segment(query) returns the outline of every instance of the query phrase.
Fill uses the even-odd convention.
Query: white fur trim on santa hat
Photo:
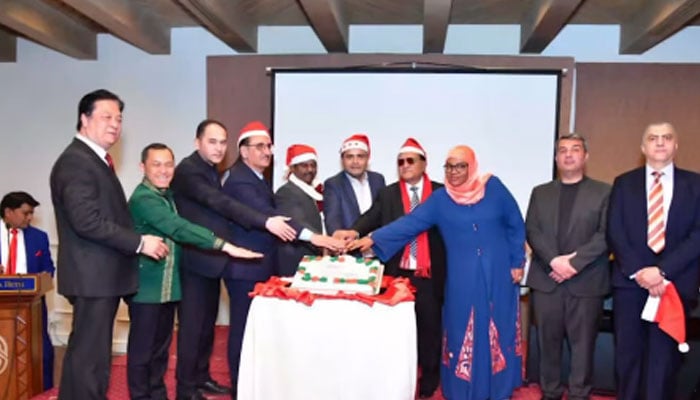
[[[417,147],[413,146],[405,146],[400,149],[399,154],[404,153],[416,153],[425,156],[425,152],[421,149]]]
[[[683,353],[688,353],[689,351],[689,345],[686,343],[680,343],[678,346],[678,350]]]
[[[238,146],[244,140],[250,137],[257,136],[265,136],[269,138],[270,138],[270,136],[268,132],[264,130],[252,130],[244,133],[240,135],[238,139],[237,144]]]
[[[363,150],[369,153],[369,149],[366,143],[362,141],[358,140],[349,140],[345,142],[342,145],[340,152],[341,154],[345,152],[346,151],[356,149]]]
[[[294,165],[312,160],[317,161],[317,155],[312,152],[307,152],[298,155],[292,158],[289,165]]]

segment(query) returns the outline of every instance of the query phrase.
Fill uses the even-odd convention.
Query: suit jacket
[[[566,235],[568,242],[567,248],[575,248],[577,255],[570,260],[572,265],[579,273],[561,284],[574,296],[602,296],[610,291],[610,276],[609,253],[606,241],[606,222],[610,185],[590,178],[584,178],[579,185],[575,200],[571,207],[571,216],[566,232],[558,232],[559,200],[562,184],[557,180],[535,187],[532,192],[526,218],[527,239],[533,251],[527,283],[531,288],[545,292],[552,292],[559,285],[548,275],[552,270],[549,264],[554,257],[560,255],[558,241],[559,235]]]
[[[360,216],[360,211],[358,203],[350,181],[345,171],[341,172],[325,181],[324,186],[324,212],[326,231],[329,235],[339,229],[349,229]],[[367,178],[369,182],[370,189],[373,200],[377,197],[379,190],[385,186],[385,181],[383,175],[372,171],[367,171]]]
[[[371,207],[355,221],[351,228],[359,232],[360,236],[364,236],[373,231],[396,220],[405,215],[401,195],[400,182],[395,182],[379,191]],[[431,275],[435,291],[439,299],[443,299],[444,285],[446,275],[446,258],[443,240],[436,226],[428,230],[428,238],[431,260]],[[385,275],[398,276],[400,269],[400,262],[404,251],[399,251],[385,263]],[[439,183],[430,181],[433,192],[444,186]]]
[[[31,226],[24,229],[23,230],[27,267],[27,273],[34,274],[42,272],[50,273],[53,276],[55,269],[51,255],[49,245],[48,235],[43,231]],[[2,255],[0,251],[0,260]]]
[[[292,182],[288,182],[279,188],[275,194],[275,198],[276,208],[281,214],[292,218],[304,227],[316,233],[323,233],[323,223],[315,200],[308,195],[300,188]],[[308,254],[315,255],[319,255],[323,253],[322,249],[318,248],[310,243],[301,241],[296,241],[289,243],[281,243],[278,249],[278,272],[280,276],[290,276],[294,274],[300,261],[303,256]]]
[[[214,232],[216,236],[229,240],[231,235],[229,221],[236,221],[241,227],[264,229],[266,220],[268,216],[247,206],[241,202],[227,195],[223,192],[216,166],[209,164],[195,151],[189,156],[183,159],[176,168],[171,186],[179,214],[184,218],[195,224],[200,225]],[[220,251],[202,249],[188,245],[183,245],[183,255],[181,267],[197,274],[211,278],[222,277],[229,257]]]
[[[666,278],[674,283],[680,295],[686,302],[695,300],[698,295],[698,288],[700,253],[700,174],[674,167],[674,178],[673,195],[666,222],[665,239],[665,249],[659,254],[655,254],[647,245],[647,202],[645,166],[622,174],[616,178],[611,192],[608,222],[608,240],[614,255],[613,286],[634,288],[638,287],[637,283],[629,277],[644,266],[658,266],[665,272]]]
[[[137,252],[141,236],[134,230],[123,189],[116,175],[96,153],[80,140],[74,139],[57,159],[51,172],[50,185],[59,238],[58,259],[58,292],[65,296],[110,297],[129,295],[136,292],[138,287]]]
[[[277,258],[278,240],[274,235],[263,229],[249,229],[233,220],[229,225],[230,237],[233,244],[265,254],[262,259],[229,259],[225,278],[253,281],[265,281],[272,275],[277,273]],[[268,182],[258,177],[253,170],[244,163],[239,158],[229,170],[229,175],[223,187],[224,193],[254,209],[271,216],[281,215],[275,206],[274,194]],[[302,226],[290,219],[289,224],[300,233]]]

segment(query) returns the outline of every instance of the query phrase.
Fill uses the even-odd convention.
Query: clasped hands
[[[648,290],[650,295],[657,297],[663,295],[665,288],[664,277],[661,272],[661,269],[657,266],[647,266],[637,271],[634,278],[638,285],[643,288]]]
[[[576,256],[577,252],[573,252],[569,254],[560,255],[552,259],[550,263],[552,270],[549,275],[556,283],[561,283],[575,276],[578,272],[571,264],[570,260]]]

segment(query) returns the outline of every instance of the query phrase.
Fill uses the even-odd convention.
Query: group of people
[[[531,287],[540,353],[540,380],[544,399],[561,399],[566,387],[561,381],[562,345],[567,339],[572,351],[567,397],[586,400],[590,397],[594,347],[605,296],[613,290],[619,399],[670,399],[675,372],[681,360],[672,337],[639,317],[647,297],[662,295],[667,281],[674,282],[687,309],[697,299],[700,253],[700,175],[674,167],[673,161],[678,145],[678,135],[669,123],[654,123],[644,131],[641,148],[647,165],[618,177],[612,187],[584,175],[588,152],[585,139],[575,133],[558,138],[554,151],[558,178],[533,189],[525,221],[507,186],[492,174],[481,172],[474,150],[462,144],[450,150],[444,162],[444,187],[426,174],[427,153],[418,141],[408,137],[396,156],[399,180],[387,186],[382,175],[368,169],[371,152],[368,136],[353,134],[340,147],[341,171],[321,184],[316,180],[318,155],[308,143],[287,148],[288,181],[274,193],[263,174],[272,161],[272,137],[262,122],[249,122],[237,136],[238,160],[221,175],[219,167],[231,142],[226,127],[216,120],[204,120],[196,127],[194,152],[176,164],[172,150],[160,142],[147,145],[140,156],[144,178],[127,201],[108,151],[120,138],[124,102],[108,90],[97,90],[82,97],[78,107],[77,135],[56,162],[51,173],[51,190],[59,235],[58,290],[74,306],[72,331],[64,360],[59,392],[60,399],[105,399],[109,381],[113,321],[121,298],[128,302],[131,324],[128,346],[127,376],[131,399],[167,399],[164,379],[176,312],[179,320],[177,340],[177,399],[204,399],[204,393],[228,394],[235,400],[242,341],[253,287],[273,275],[292,275],[302,255],[345,252],[382,259],[386,275],[405,277],[415,286],[418,362],[421,372],[417,396],[430,399],[440,385],[445,399],[506,399],[522,384],[523,351],[519,285],[523,279],[527,242],[532,252],[527,285]],[[39,204],[27,194],[12,193],[2,200],[2,264],[17,272],[54,271],[45,234],[29,226],[32,209]],[[209,367],[222,278],[230,299],[228,354],[231,388],[212,380]],[[8,256],[18,228],[24,231],[19,243],[27,247],[26,256]]]

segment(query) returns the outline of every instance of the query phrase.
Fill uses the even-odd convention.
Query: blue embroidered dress
[[[385,261],[402,248],[415,236],[433,226],[437,226],[445,242],[447,257],[447,274],[443,312],[443,350],[441,375],[443,392],[447,400],[497,400],[509,398],[515,388],[521,386],[522,350],[519,310],[519,287],[511,281],[511,268],[521,268],[524,264],[525,229],[523,219],[514,198],[497,177],[491,177],[486,184],[484,198],[474,205],[459,205],[451,199],[445,189],[436,190],[429,199],[406,216],[374,232],[372,236],[374,243],[373,249],[379,258]]]

